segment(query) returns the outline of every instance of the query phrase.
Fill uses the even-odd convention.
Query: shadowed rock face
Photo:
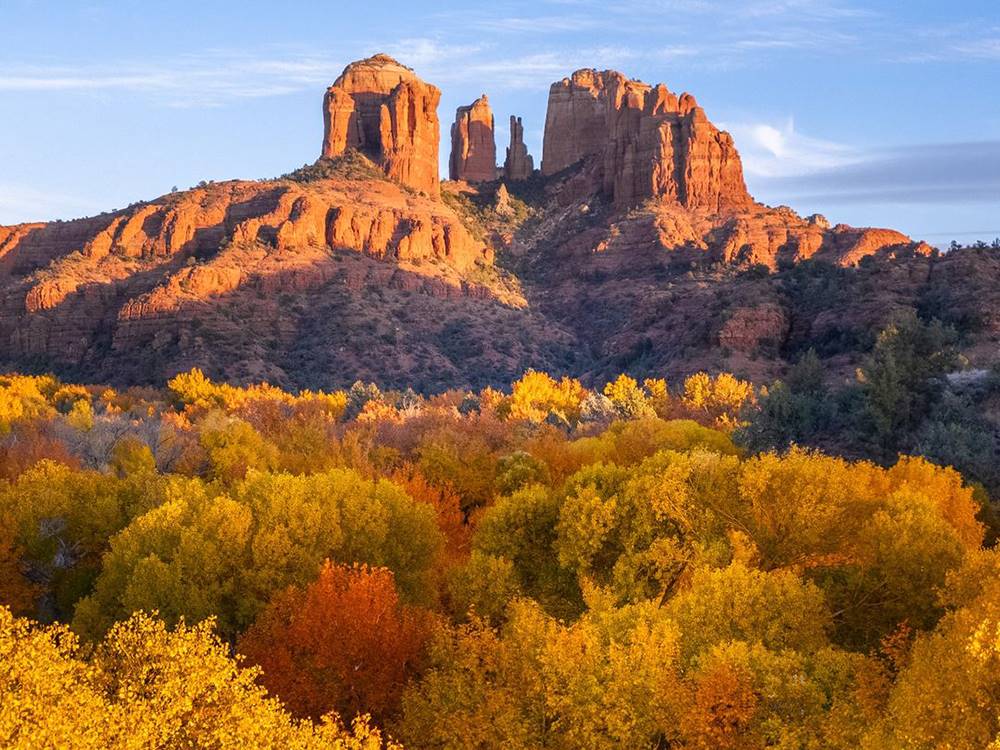
[[[591,167],[596,183],[623,209],[653,198],[675,202],[687,208],[719,211],[751,205],[752,200],[745,187],[740,159],[730,135],[713,127],[691,94],[678,97],[661,84],[654,86],[632,80],[615,71],[580,70],[551,86],[544,134],[542,172],[550,176],[581,162]]]
[[[504,178],[511,180],[526,180],[531,176],[534,170],[533,160],[523,140],[523,125],[520,117],[512,116],[510,118],[510,144],[506,151],[506,157],[504,167]]]
[[[386,55],[381,54],[350,64],[327,91],[324,101],[324,140],[321,156],[333,159],[351,148],[360,151],[383,169],[388,176],[412,188],[434,195],[439,193],[438,154],[440,131],[437,113],[440,91],[435,87],[422,81],[408,68]]]
[[[451,147],[449,167],[449,177],[453,180],[463,180],[467,182],[487,182],[497,179],[496,150],[494,131],[494,118],[487,96],[484,94],[470,105],[457,108],[455,121],[451,128]]]

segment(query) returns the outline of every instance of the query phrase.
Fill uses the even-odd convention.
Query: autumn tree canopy
[[[624,375],[591,387],[571,378],[530,371],[506,390],[452,391],[429,397],[359,383],[342,392],[290,394],[272,386],[216,384],[197,371],[178,375],[165,390],[74,386],[45,375],[0,377],[0,745],[12,747],[382,748],[597,748],[919,750],[1000,748],[998,625],[997,511],[987,487],[922,456],[845,457],[806,447],[753,450],[785,417],[833,418],[837,408],[816,406],[824,391],[815,361],[806,356],[783,387],[765,392],[731,375],[698,373],[676,384]],[[941,384],[894,402],[892,388],[919,389],[897,366],[925,355],[916,326],[880,339],[858,407],[870,421],[879,402],[898,426],[903,408],[931,413]]]
[[[292,587],[276,595],[238,642],[238,650],[263,669],[262,681],[272,693],[279,695],[296,715],[318,718],[332,710],[347,718],[368,712],[381,721],[395,713],[407,678],[417,673],[431,625],[428,611],[400,603],[392,573],[388,569],[338,565],[326,562],[320,570],[318,579],[304,588]]]

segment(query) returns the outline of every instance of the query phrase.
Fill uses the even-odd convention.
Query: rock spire
[[[485,93],[470,105],[459,107],[456,112],[456,118],[451,128],[451,149],[449,165],[449,178],[453,180],[463,180],[469,182],[486,182],[495,180],[497,176],[493,113]]]
[[[531,176],[534,169],[533,160],[523,140],[523,125],[520,117],[512,116],[510,118],[510,144],[506,151],[506,157],[504,165],[504,177],[510,180],[524,180]]]

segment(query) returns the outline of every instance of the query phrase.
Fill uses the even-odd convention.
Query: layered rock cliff
[[[650,198],[673,202],[691,210],[721,211],[749,206],[753,202],[744,183],[741,162],[730,135],[713,127],[691,94],[675,95],[662,84],[651,86],[613,71],[580,70],[550,87],[543,146],[542,174],[553,175],[581,162],[590,168],[600,186],[619,207],[628,208]]]
[[[462,310],[471,320],[484,313],[501,322],[510,334],[483,331],[463,333],[477,341],[477,369],[519,373],[526,350],[505,340],[523,329],[534,329],[539,348],[570,338],[528,310],[517,288],[493,267],[493,248],[474,236],[449,206],[384,179],[375,165],[344,164],[345,156],[273,181],[213,183],[91,219],[0,228],[0,363],[21,368],[28,362],[106,382],[146,382],[195,365],[233,379],[262,377],[294,386],[338,377],[349,383],[367,369],[373,377],[392,358],[398,378],[444,384],[462,376],[447,354],[456,334],[447,324]]]
[[[494,131],[494,116],[487,97],[484,93],[470,105],[457,108],[455,121],[451,128],[451,148],[449,166],[449,177],[453,180],[463,180],[467,182],[488,182],[497,178],[496,159],[496,149]]]
[[[381,54],[349,64],[327,92],[324,101],[324,138],[321,156],[327,158],[337,157],[349,149],[359,150],[383,169],[388,176],[412,188],[434,195],[439,193],[438,157],[440,132],[437,110],[440,94],[439,89],[420,80],[413,71],[387,55]]]
[[[676,377],[701,369],[728,370],[763,381],[779,375],[784,365],[807,347],[816,348],[829,372],[849,377],[872,334],[905,309],[931,310],[959,324],[974,320],[965,354],[982,365],[1000,348],[999,266],[989,254],[953,253],[940,257],[928,246],[889,229],[855,228],[755,203],[745,189],[738,154],[729,136],[712,126],[693,99],[610,72],[580,71],[553,85],[546,124],[543,178],[534,180],[519,118],[512,118],[503,183],[497,184],[491,115],[485,98],[459,110],[453,134],[453,181],[437,192],[438,90],[386,55],[348,65],[324,99],[324,158],[278,180],[213,183],[84,220],[0,227],[0,367],[54,370],[74,378],[119,384],[157,382],[196,365],[215,377],[244,381],[266,379],[288,387],[344,387],[359,378],[429,390],[508,383],[528,367],[600,378],[620,372]]]
[[[533,158],[529,153],[523,139],[523,126],[521,118],[510,115],[510,144],[507,149],[504,167],[504,177],[509,180],[526,180],[531,176],[534,170]]]

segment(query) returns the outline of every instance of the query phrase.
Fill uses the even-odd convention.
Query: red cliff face
[[[422,81],[408,68],[386,55],[379,54],[367,59],[351,63],[327,91],[324,101],[324,137],[322,157],[333,158],[350,149],[359,150],[382,168],[388,176],[408,186],[435,196],[439,194],[438,154],[440,129],[437,114],[440,91],[435,87]]]
[[[612,196],[619,208],[636,205],[650,198],[666,200],[694,210],[721,211],[747,207],[753,203],[744,183],[740,158],[729,134],[715,128],[689,93],[678,97],[661,84],[654,87],[612,71],[580,70],[550,88],[543,147],[542,174],[551,175],[582,161],[594,171],[604,192]]]
[[[510,144],[506,151],[506,157],[504,165],[504,178],[515,181],[528,179],[534,171],[533,159],[528,152],[523,140],[523,125],[520,117],[510,116]]]
[[[125,361],[165,340],[175,362],[189,362],[192,342],[177,333],[194,320],[203,320],[205,331],[212,332],[219,308],[228,304],[257,305],[257,301],[347,289],[355,299],[367,288],[396,287],[440,299],[454,297],[492,297],[493,292],[469,280],[469,274],[492,263],[493,251],[470,234],[455,213],[440,201],[415,194],[387,179],[328,178],[303,182],[287,179],[264,182],[235,181],[211,184],[97,217],[67,222],[0,227],[0,360],[36,357],[57,363],[101,369],[120,356]],[[106,360],[97,359],[100,340],[114,347]]]
[[[550,88],[544,132],[541,170],[544,175],[552,175],[582,160],[603,160],[609,134],[609,111],[612,105],[612,98],[607,90],[609,86],[627,80],[620,74],[607,71],[602,73],[592,70],[579,70],[570,77],[552,84]]]
[[[496,149],[494,133],[494,118],[487,96],[484,94],[470,105],[457,108],[456,118],[451,128],[451,149],[449,167],[449,177],[453,180],[463,180],[467,182],[488,182],[496,179]]]

